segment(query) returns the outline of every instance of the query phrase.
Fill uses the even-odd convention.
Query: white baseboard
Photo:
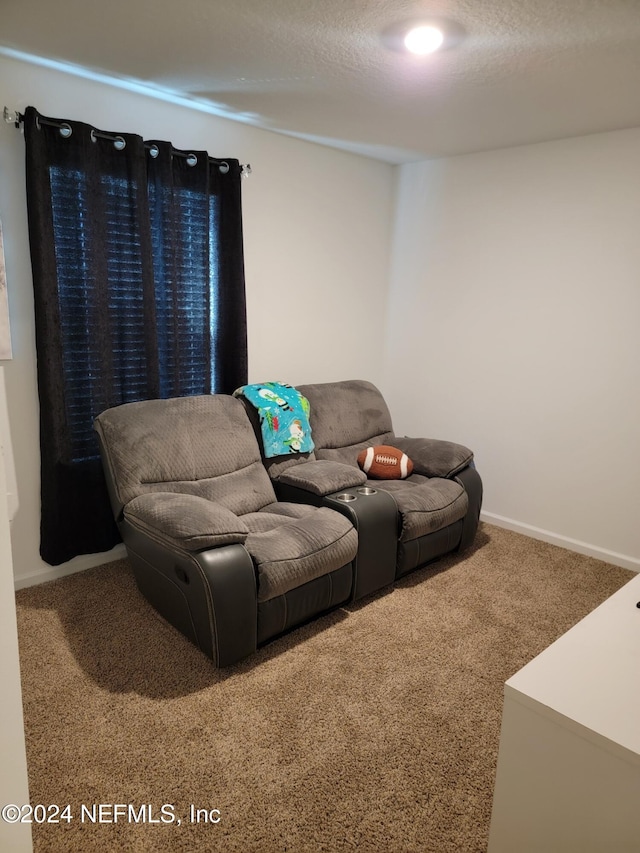
[[[117,545],[109,552],[75,558],[71,561],[61,566],[53,566],[44,568],[30,574],[14,577],[14,586],[16,590],[51,581],[126,557],[126,549],[123,543]]]
[[[583,555],[592,557],[617,566],[640,573],[640,559],[632,557],[605,549],[567,537],[492,513],[482,511],[480,517],[482,521],[552,544]]]

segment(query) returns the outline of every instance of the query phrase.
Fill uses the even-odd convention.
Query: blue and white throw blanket
[[[267,382],[242,386],[234,391],[234,396],[242,396],[258,410],[262,434],[264,457],[270,458],[291,453],[311,452],[314,448],[309,420],[309,401],[291,385],[278,382]]]

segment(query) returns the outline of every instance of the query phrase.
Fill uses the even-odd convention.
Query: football
[[[362,450],[359,454],[357,460],[361,469],[372,479],[404,479],[412,473],[413,463],[405,453],[397,448],[385,445],[380,445]]]

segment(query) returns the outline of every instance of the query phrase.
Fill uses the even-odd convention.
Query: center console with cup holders
[[[341,513],[349,519],[358,532],[358,549],[354,563],[355,569],[354,587],[351,600],[356,601],[393,583],[396,573],[397,507],[394,498],[388,493],[368,485],[353,487],[325,496],[322,504]]]

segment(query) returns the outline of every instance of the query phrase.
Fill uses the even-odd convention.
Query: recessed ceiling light
[[[444,41],[444,35],[442,31],[436,27],[431,25],[423,25],[412,28],[404,38],[404,43],[408,51],[417,55],[426,55],[435,51],[441,47]]]
[[[410,52],[416,55],[427,55],[437,50],[447,50],[458,46],[463,40],[466,34],[462,26],[450,19],[438,18],[415,18],[408,20],[401,20],[388,25],[380,34],[382,43],[387,48],[405,55]]]

